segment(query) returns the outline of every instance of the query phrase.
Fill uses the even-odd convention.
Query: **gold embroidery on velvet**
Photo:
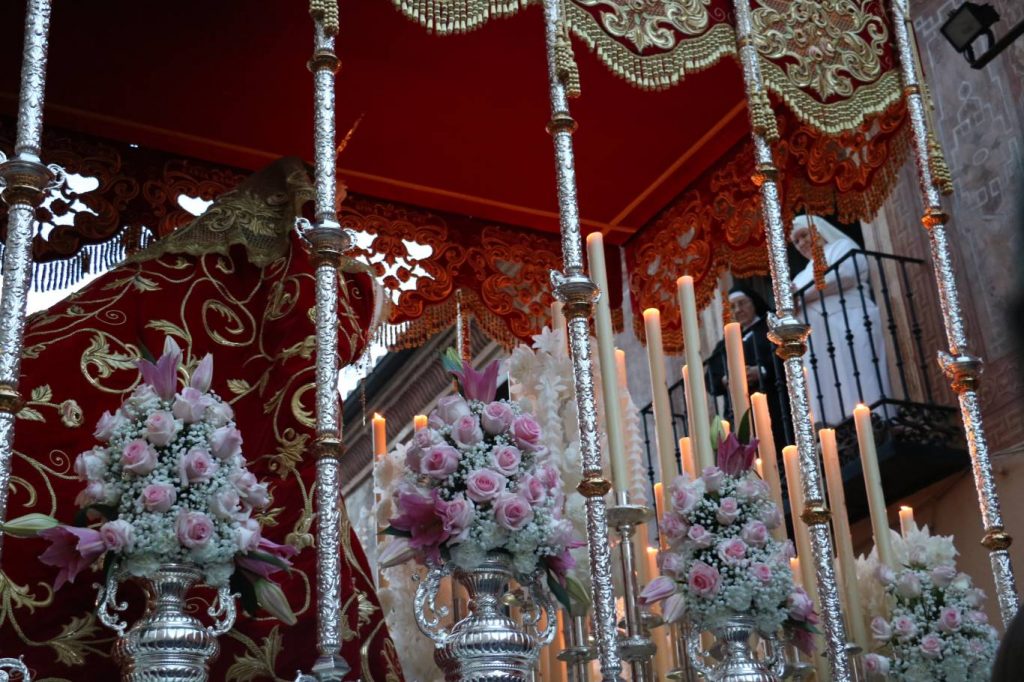
[[[226,682],[253,682],[270,678],[277,682],[287,682],[275,674],[277,658],[281,651],[283,644],[280,626],[275,625],[258,645],[254,640],[235,629],[229,631],[228,636],[242,644],[245,650],[244,654],[236,656],[233,663],[226,672]]]

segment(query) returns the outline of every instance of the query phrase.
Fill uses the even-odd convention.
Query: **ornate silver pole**
[[[8,160],[0,153],[0,188],[3,200],[7,203],[9,220],[3,267],[4,280],[0,300],[0,521],[5,520],[15,432],[15,417],[23,402],[18,388],[28,292],[31,280],[32,264],[31,250],[35,210],[40,204],[59,169],[46,167],[41,161],[41,138],[49,28],[51,5],[49,0],[30,0],[27,6],[16,141],[13,158]],[[0,558],[3,537],[0,533]]]
[[[655,646],[647,631],[642,610],[638,601],[639,595],[636,573],[636,558],[634,557],[632,539],[638,526],[651,517],[652,513],[650,509],[644,506],[627,504],[625,493],[618,493],[621,503],[608,509],[609,525],[616,530],[620,539],[619,545],[623,584],[623,597],[625,614],[626,636],[619,641],[619,649],[621,658],[630,664],[632,682],[650,682],[653,678],[651,667],[652,658],[656,650]]]
[[[335,135],[335,75],[341,63],[333,50],[338,27],[335,0],[311,0],[311,11],[314,21],[314,53],[308,65],[314,79],[315,226],[300,218],[299,226],[310,245],[315,269],[316,325],[316,365],[317,437],[316,441],[317,569],[317,646],[319,655],[312,669],[313,679],[333,682],[343,680],[351,669],[340,654],[342,644],[340,630],[341,609],[340,590],[341,556],[340,533],[341,529],[340,460],[343,453],[337,383],[339,362],[337,352],[338,269],[344,252],[350,247],[350,237],[339,225],[336,214]]]
[[[893,0],[894,26],[900,58],[901,73],[910,120],[924,210],[922,222],[929,234],[931,251],[949,351],[940,353],[940,361],[953,389],[957,393],[969,449],[985,534],[981,542],[988,550],[1003,623],[1008,627],[1019,607],[1019,598],[1008,550],[1013,538],[1004,529],[977,393],[982,367],[982,359],[970,353],[946,229],[948,217],[942,206],[939,178],[934,170],[935,152],[928,143],[938,144],[929,134],[929,122],[921,91],[922,85],[907,0]]]
[[[569,112],[564,58],[566,36],[561,0],[544,0],[544,10],[550,98],[552,117],[547,127],[553,139],[563,255],[564,273],[552,272],[552,283],[556,297],[563,302],[568,328],[579,417],[583,478],[577,489],[586,497],[588,539],[594,602],[594,621],[603,682],[619,680],[621,664],[617,648],[617,631],[605,497],[611,488],[610,482],[604,478],[594,392],[589,334],[589,321],[598,291],[592,280],[584,274],[572,141],[575,123]]]
[[[761,75],[759,57],[753,34],[748,0],[734,0],[738,49],[742,66],[751,121],[756,170],[755,180],[760,190],[774,297],[778,317],[772,320],[771,337],[784,364],[803,485],[804,509],[802,520],[808,524],[820,603],[822,611],[833,682],[850,682],[851,674],[846,652],[847,640],[833,563],[833,551],[828,525],[830,513],[825,504],[821,477],[817,463],[816,447],[809,407],[805,376],[801,358],[807,349],[806,340],[810,330],[795,317],[785,233],[771,142],[778,137],[777,125]]]

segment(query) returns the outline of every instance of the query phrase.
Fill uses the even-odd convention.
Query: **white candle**
[[[379,458],[387,454],[386,420],[382,415],[375,413],[372,419],[373,435],[373,445],[375,458]]]
[[[653,550],[656,555],[657,549],[649,546],[648,531],[648,525],[639,525],[632,538],[633,551],[634,555],[634,562],[638,586],[640,590],[649,583],[653,576],[649,571],[649,565],[646,559],[649,552]]]
[[[731,432],[731,425],[729,421],[722,419],[720,423],[722,434],[723,439],[727,438]]]
[[[679,439],[679,443],[682,469],[691,479],[695,479],[697,475],[691,440],[688,436]]]
[[[654,484],[655,510],[659,519],[663,517],[667,511],[665,504],[663,488],[662,482],[658,482]],[[661,543],[664,545],[667,543]]]
[[[741,327],[739,323],[733,322],[725,325],[724,329],[728,371],[729,393],[735,421],[739,425],[743,416],[749,408],[748,386],[746,372],[746,364],[744,352]]]
[[[802,576],[799,557],[793,557],[789,559],[790,567],[793,581],[796,586],[801,587],[802,585]]]
[[[687,419],[687,427],[692,447],[692,439],[696,436],[694,414],[691,399],[691,392],[689,378],[689,370],[688,366],[684,364],[681,371],[682,375],[684,392],[684,397]],[[695,465],[697,461],[695,458]]]
[[[419,431],[425,429],[428,425],[428,417],[425,415],[414,415],[414,431]]]
[[[909,506],[901,506],[899,510],[899,517],[901,533],[902,536],[905,540],[911,532],[917,529],[917,527],[914,516],[913,508]]]
[[[801,517],[803,510],[803,495],[799,462],[799,454],[796,446],[786,446],[783,450],[783,455],[795,541],[798,556],[801,560],[801,570],[803,578],[803,586],[816,605],[818,603],[817,598],[816,579],[814,573],[814,564],[808,527]]]
[[[662,343],[660,311],[652,307],[643,311],[653,398],[656,440],[661,470],[661,481],[670,482],[676,476],[675,451],[675,442],[672,424],[672,415],[667,386],[665,380],[665,363]]]
[[[693,369],[689,384],[694,418],[695,433],[690,434],[696,439],[695,452],[700,470],[715,464],[708,433],[710,428],[708,407],[702,365],[693,277],[684,276],[677,279],[677,293],[680,310],[685,348],[686,364]]]
[[[864,476],[875,543],[880,561],[889,566],[895,568],[886,505],[880,477],[877,455],[871,423],[871,411],[866,405],[858,404],[854,410],[854,416],[862,466]]]
[[[760,478],[763,480],[764,478],[764,471],[763,462],[761,457],[757,457],[754,462],[755,470]]]
[[[750,396],[754,428],[758,441],[758,450],[762,463],[764,473],[763,478],[768,485],[771,499],[782,512],[783,508],[783,503],[777,453],[772,430],[771,419],[766,397],[763,393],[758,392]],[[785,523],[772,530],[773,537],[780,541],[784,541],[786,537]]]
[[[854,641],[866,651],[871,644],[865,628],[858,584],[856,578],[856,566],[839,458],[834,429],[820,429],[819,435],[822,451],[827,486],[829,506],[832,512],[832,523],[838,561],[843,578],[841,582],[844,597],[848,624]]]
[[[624,496],[629,488],[629,478],[624,445],[623,422],[619,397],[614,340],[609,299],[609,287],[607,277],[602,234],[595,232],[587,236],[588,261],[590,274],[601,293],[595,308],[595,325],[600,365],[605,421],[608,438],[608,447],[614,488],[618,496]]]

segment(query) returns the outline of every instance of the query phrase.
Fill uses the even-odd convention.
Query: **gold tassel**
[[[567,22],[563,10],[555,46],[555,62],[556,74],[563,83],[566,89],[566,95],[570,98],[578,98],[581,93],[581,87],[578,68],[575,60]]]
[[[756,133],[762,135],[770,142],[778,141],[780,137],[776,117],[772,108],[767,92],[763,90],[756,90],[748,94],[748,105],[752,127]]]
[[[722,305],[722,321],[723,327],[728,324],[734,321],[732,315],[728,292],[724,287],[719,289]]]
[[[310,0],[310,13],[312,17],[322,23],[325,31],[329,35],[337,35],[340,27],[337,0]]]
[[[828,264],[824,252],[822,241],[815,227],[811,225],[809,230],[812,242],[812,253],[815,288],[819,291],[823,291],[826,286],[825,275],[828,268]]]
[[[935,186],[944,195],[950,195],[953,191],[951,172],[945,159],[943,151],[933,131],[929,130],[927,137],[927,141],[929,152],[929,166]]]

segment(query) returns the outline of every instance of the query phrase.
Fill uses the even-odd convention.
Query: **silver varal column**
[[[747,0],[735,0],[737,38],[753,132],[756,171],[755,180],[759,184],[775,304],[779,316],[772,320],[771,337],[784,364],[803,487],[804,505],[802,520],[808,525],[832,678],[836,682],[848,682],[851,678],[850,662],[846,654],[847,640],[833,562],[833,550],[829,530],[830,513],[825,504],[821,476],[817,462],[816,446],[802,361],[810,328],[795,317],[785,233],[771,142],[779,136],[761,75],[759,58],[751,25],[750,7]]]
[[[1004,626],[1009,626],[1019,607],[1019,598],[1008,550],[1013,539],[1005,530],[992,470],[991,457],[985,436],[977,391],[982,369],[982,360],[970,352],[946,228],[948,217],[942,206],[941,194],[933,168],[936,160],[929,144],[929,122],[922,93],[922,76],[918,72],[917,48],[914,41],[907,0],[893,0],[894,29],[899,52],[901,73],[910,121],[924,211],[922,222],[929,234],[931,253],[949,350],[940,354],[940,361],[953,389],[957,393],[968,446],[985,534],[981,542],[989,550],[997,597]]]
[[[51,6],[49,0],[30,0],[27,7],[16,142],[12,159],[7,159],[0,152],[0,192],[8,207],[8,231],[4,254],[2,294],[0,298],[0,521],[5,520],[15,431],[15,416],[24,404],[18,388],[28,292],[31,282],[32,264],[31,246],[34,234],[34,214],[56,177],[62,175],[58,168],[49,168],[41,162],[41,138],[48,41]],[[0,532],[0,553],[4,536]]]
[[[314,121],[316,212],[314,225],[300,218],[299,226],[309,243],[315,272],[316,321],[316,477],[317,641],[318,657],[310,675],[300,679],[339,681],[345,679],[351,668],[341,656],[341,517],[340,459],[343,453],[338,390],[338,270],[344,251],[350,247],[349,235],[339,225],[336,212],[335,132],[335,75],[340,65],[334,50],[336,26],[328,25],[323,14],[314,10],[315,37],[314,54],[309,64],[314,80]]]
[[[560,0],[544,0],[549,86],[552,117],[548,125],[554,144],[564,272],[551,272],[556,297],[564,303],[574,375],[580,430],[583,479],[577,488],[586,498],[587,527],[591,573],[593,586],[594,625],[603,682],[611,682],[620,679],[621,663],[617,647],[617,630],[605,496],[611,488],[611,483],[604,478],[594,391],[589,322],[598,293],[596,285],[584,272],[572,142],[575,123],[569,114],[565,75],[560,67],[560,42],[567,39]]]

